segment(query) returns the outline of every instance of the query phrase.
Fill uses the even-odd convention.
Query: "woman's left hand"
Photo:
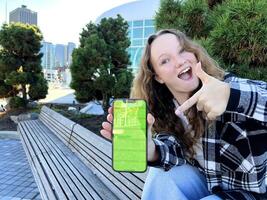
[[[186,101],[176,110],[176,114],[180,115],[179,114],[179,112],[183,112],[190,108],[191,107],[196,104],[197,110],[205,112],[208,120],[214,120],[219,116],[225,112],[229,100],[230,92],[230,88],[229,84],[221,81],[209,75],[205,72],[203,70],[201,67],[201,62],[197,63],[194,69],[193,68],[193,73],[199,77],[203,84],[200,90],[196,92],[193,96]]]

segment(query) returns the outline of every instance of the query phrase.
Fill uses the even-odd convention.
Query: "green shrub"
[[[209,10],[207,0],[191,0],[183,1],[177,0],[179,1],[173,0],[163,0],[161,4],[160,8],[155,18],[156,26],[157,30],[166,28],[171,29],[169,28],[177,29],[185,33],[192,38],[197,38],[206,37],[209,32],[206,25],[206,19]]]
[[[238,65],[238,66],[233,64],[233,65],[230,66],[226,68],[226,70],[235,74],[243,78],[246,78],[256,80],[262,80],[266,82],[267,82],[267,69],[266,67],[250,68],[246,65]]]
[[[77,114],[76,114],[75,118],[79,119],[83,119],[92,118],[93,116],[94,115],[83,113],[79,113]]]
[[[13,97],[10,99],[9,105],[10,103],[10,108],[25,108],[27,104],[27,100],[26,102],[24,99],[17,96]]]
[[[255,1],[251,0],[228,0],[215,8],[209,19],[213,19],[209,23],[213,28],[210,33],[209,37],[213,54],[221,58],[226,65],[242,65],[252,67],[262,67],[267,65],[267,4],[266,0],[259,0]]]
[[[185,21],[183,19],[183,10],[181,1],[167,0],[162,0],[160,6],[159,11],[156,13],[155,20],[156,29],[158,30],[167,28],[168,29],[177,29],[184,32],[184,26]]]
[[[198,43],[200,45],[207,51],[209,55],[214,55],[213,51],[211,47],[211,45],[212,45],[210,40],[208,39],[210,38],[202,38],[200,39],[195,39],[194,42]]]
[[[206,24],[207,18],[206,20],[209,10],[209,8],[206,0],[186,0],[182,8],[183,12],[183,18],[182,16],[184,27],[185,33],[192,38],[198,38],[205,37],[208,35],[209,31]]]

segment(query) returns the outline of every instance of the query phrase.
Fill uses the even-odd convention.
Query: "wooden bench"
[[[45,106],[43,106],[38,120],[33,120],[23,121],[19,123],[18,128],[22,142],[41,195],[42,199],[79,199],[87,199],[141,199],[142,190],[147,173],[123,173],[115,172],[112,168],[112,149],[111,142],[106,140]]]

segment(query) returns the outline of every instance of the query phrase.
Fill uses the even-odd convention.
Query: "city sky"
[[[106,11],[112,8],[123,4],[128,2],[132,2],[136,0],[0,0],[0,23],[1,27],[6,20],[6,2],[7,4],[7,22],[9,22],[9,12],[19,7],[22,5],[26,5],[28,9],[32,10],[38,13],[37,16],[38,25],[42,32],[44,37],[44,40],[56,44],[66,44],[69,42],[74,42],[77,46],[79,43],[79,34],[82,30],[90,21],[95,22],[96,18]]]

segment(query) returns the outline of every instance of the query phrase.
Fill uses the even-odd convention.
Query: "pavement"
[[[0,200],[41,200],[38,188],[36,184],[32,173],[18,133],[15,131],[0,131]],[[72,104],[74,100],[76,104],[77,102],[74,95],[74,90],[67,88],[53,88],[49,87],[48,94],[46,98],[39,101],[41,103],[49,103]],[[2,100],[2,104],[5,103],[5,99],[0,99],[0,104]]]
[[[25,153],[21,142],[18,135],[15,131],[1,131],[0,134],[0,200],[41,200],[38,188],[36,184],[32,173]]]

